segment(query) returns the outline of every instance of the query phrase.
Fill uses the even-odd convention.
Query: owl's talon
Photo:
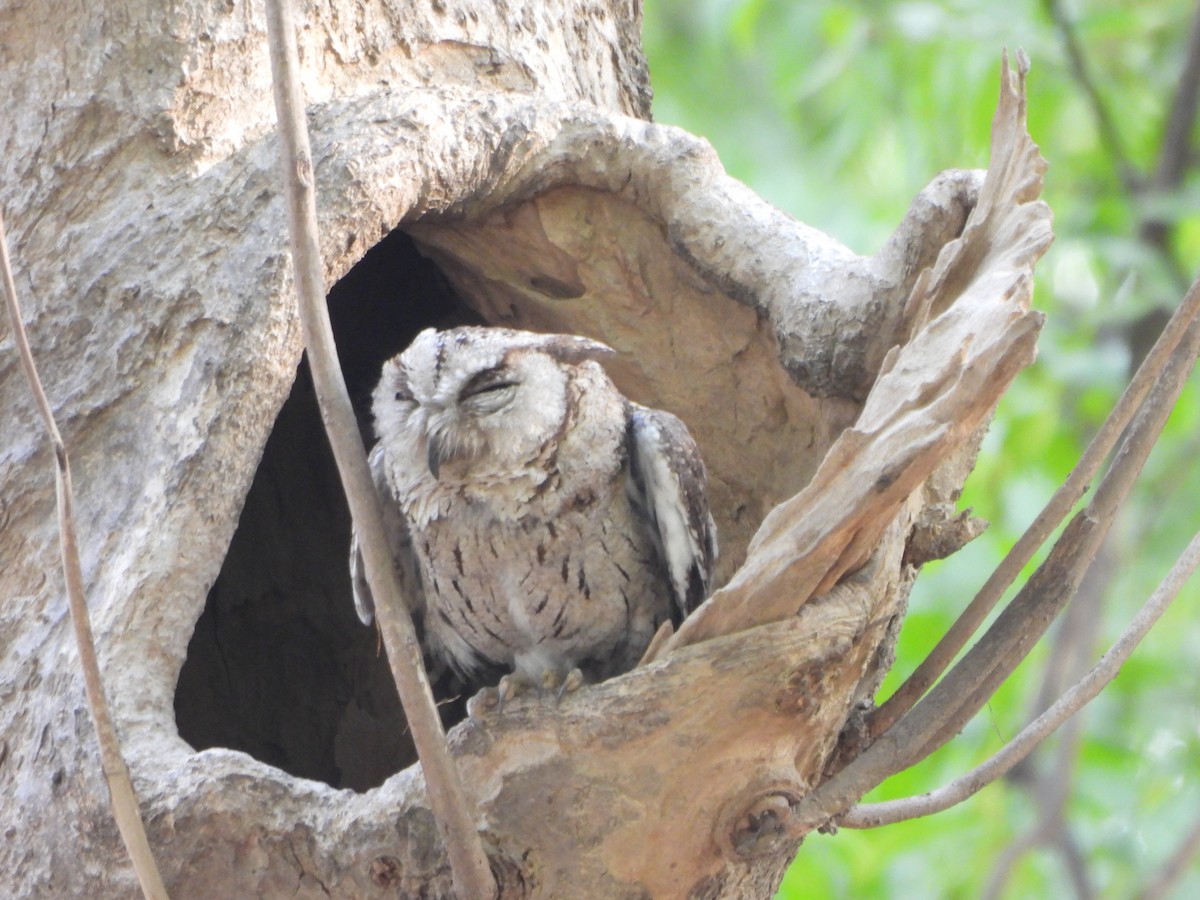
[[[527,692],[534,685],[529,678],[515,672],[502,677],[496,689],[498,702],[496,708],[497,714],[502,713],[505,702]]]
[[[526,693],[533,684],[529,679],[517,673],[511,673],[501,678],[497,686],[481,688],[468,702],[468,715],[477,718],[490,714],[503,714],[506,703],[518,696]]]
[[[497,686],[482,688],[468,700],[467,709],[468,715],[473,718],[482,718],[488,715],[503,713],[506,703],[519,695],[528,693],[534,688],[539,698],[546,699],[551,696],[556,707],[564,696],[577,690],[586,683],[582,670],[575,668],[562,675],[552,669],[545,670],[537,680],[515,672],[502,677]]]
[[[467,714],[469,718],[479,719],[500,710],[502,706],[502,700],[497,687],[486,687],[481,689],[467,701]]]
[[[555,700],[556,706],[567,693],[572,693],[582,687],[585,682],[582,671],[576,667],[569,671],[563,678],[556,692]]]

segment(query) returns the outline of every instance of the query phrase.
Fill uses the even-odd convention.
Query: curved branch
[[[1149,184],[1149,190],[1158,195],[1167,195],[1181,185],[1192,155],[1191,135],[1200,102],[1200,5],[1193,15],[1184,58],[1184,63],[1168,115],[1157,162]],[[1157,251],[1166,262],[1173,276],[1186,283],[1186,275],[1170,246],[1174,223],[1153,211],[1141,222],[1139,237]]]
[[[981,896],[981,900],[997,900],[1017,862],[1027,853],[1033,850],[1037,845],[1038,835],[1031,831],[1019,836],[1000,851],[996,857]]]
[[[1147,886],[1138,896],[1138,900],[1158,900],[1167,896],[1180,879],[1187,871],[1190,864],[1200,853],[1200,819],[1196,819],[1175,851]]]
[[[1115,121],[1101,95],[1075,30],[1074,25],[1060,0],[1044,0],[1043,4],[1047,14],[1060,32],[1072,74],[1084,92],[1091,106],[1101,139],[1113,160],[1119,179],[1129,193],[1136,194],[1141,190],[1141,176],[1130,160]]]
[[[1181,184],[1190,159],[1192,146],[1191,135],[1200,103],[1200,4],[1193,15],[1183,67],[1165,127],[1158,163],[1155,170],[1152,186],[1155,190],[1161,191],[1177,187]]]
[[[148,841],[138,801],[111,716],[104,690],[85,596],[73,507],[73,492],[68,454],[37,371],[21,316],[8,250],[3,218],[0,213],[0,265],[7,308],[23,369],[54,450],[56,465],[56,496],[62,560],[72,624],[84,677],[85,690],[96,731],[103,773],[109,789],[112,812],[144,896],[156,900],[168,897]]]
[[[837,821],[839,826],[849,828],[873,828],[940,812],[964,801],[1009,771],[1070,717],[1099,694],[1119,673],[1121,667],[1175,598],[1200,562],[1200,533],[1197,533],[1165,577],[1112,646],[1086,675],[996,754],[983,763],[944,787],[920,796],[853,807]]]

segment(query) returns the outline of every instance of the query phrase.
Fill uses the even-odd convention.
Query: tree
[[[705,143],[649,122],[647,74],[629,9],[565,3],[534,17],[486,9],[310,10],[301,38],[330,301],[352,392],[362,395],[383,358],[422,324],[467,318],[594,334],[622,351],[612,374],[631,397],[675,410],[693,427],[712,473],[727,587],[632,674],[585,690],[556,709],[536,704],[458,726],[451,741],[501,887],[515,895],[759,895],[775,887],[802,834],[840,813],[871,785],[834,774],[861,759],[853,725],[884,672],[915,566],[969,538],[973,527],[950,512],[992,406],[1032,351],[1041,317],[1028,311],[1031,266],[1050,238],[1036,149],[1025,135],[1021,75],[1003,70],[990,177],[950,172],[931,183],[879,255],[865,259],[777,212],[725,175]],[[173,894],[447,894],[450,875],[415,766],[361,796],[328,785],[371,787],[403,762],[399,719],[370,635],[352,629],[344,567],[346,521],[314,423],[288,276],[261,22],[242,12],[133,7],[118,12],[14,11],[7,82],[25,87],[5,153],[4,197],[36,352],[76,467],[85,573],[109,696],[163,874]],[[7,643],[0,669],[17,703],[5,705],[7,833],[3,859],[15,893],[114,894],[131,889],[109,821],[61,610],[44,451],[29,400],[6,353],[0,401],[17,437],[5,453]],[[48,19],[75,35],[62,49],[38,39]],[[818,783],[842,787],[821,802]]]

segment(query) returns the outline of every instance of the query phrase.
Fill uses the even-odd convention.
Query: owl
[[[447,667],[469,686],[499,685],[499,702],[527,687],[567,689],[634,668],[661,623],[680,620],[709,594],[717,548],[715,526],[708,508],[704,463],[685,425],[672,414],[634,404],[620,393],[598,362],[614,351],[588,338],[485,327],[422,331],[404,352],[385,363],[372,403],[378,441],[370,456],[370,467],[381,498],[393,553],[416,591],[409,601],[431,667]],[[351,572],[356,610],[364,623],[371,623],[374,609],[355,538],[351,542]]]

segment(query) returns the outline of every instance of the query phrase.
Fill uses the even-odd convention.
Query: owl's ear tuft
[[[542,343],[542,349],[553,358],[566,364],[577,364],[587,360],[603,360],[616,354],[608,345],[584,337],[568,335],[547,335]]]

